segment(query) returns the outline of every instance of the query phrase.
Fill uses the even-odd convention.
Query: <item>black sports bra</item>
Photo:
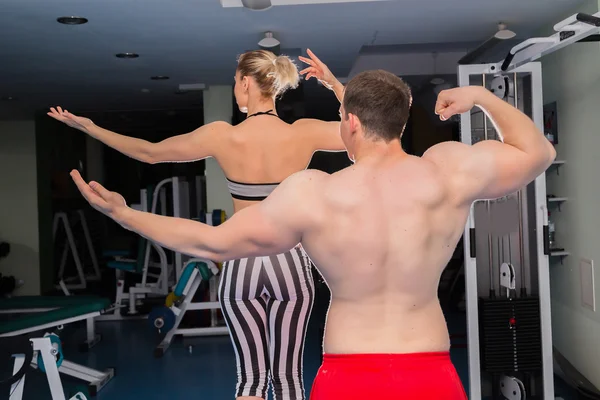
[[[260,201],[265,199],[280,183],[244,183],[233,181],[227,178],[227,184],[231,195],[234,199],[250,201]]]

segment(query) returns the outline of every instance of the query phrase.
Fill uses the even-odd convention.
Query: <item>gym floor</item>
[[[98,400],[116,400],[134,398],[142,398],[146,400],[171,399],[233,399],[236,380],[235,355],[228,336],[177,339],[161,359],[155,359],[152,352],[158,338],[149,328],[145,319],[135,321],[109,322],[98,323],[98,332],[102,334],[102,342],[88,353],[79,353],[76,345],[83,340],[84,328],[69,327],[62,337],[65,342],[65,358],[100,370],[113,366],[116,370],[116,376],[97,396]],[[304,361],[304,370],[306,393],[310,393],[312,382],[320,364],[320,340],[319,327],[324,318],[324,310],[316,309],[313,313],[307,336]],[[23,400],[51,400],[45,377],[41,372],[35,371],[27,375]],[[464,384],[468,384],[467,349],[459,346],[451,351],[453,361]],[[447,316],[450,333],[464,331],[465,322],[464,315],[452,314]],[[558,378],[556,383],[557,395],[567,400],[573,400],[578,397]],[[63,377],[64,391],[71,392],[78,383]],[[464,338],[453,339],[454,344],[466,343]],[[0,372],[5,377],[6,364],[3,360]],[[4,387],[0,399],[7,399]]]

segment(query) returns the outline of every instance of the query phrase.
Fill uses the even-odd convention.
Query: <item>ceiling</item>
[[[0,97],[14,96],[14,101],[0,101],[0,119],[29,118],[34,110],[59,104],[73,111],[99,110],[170,109],[192,108],[201,106],[202,92],[175,95],[179,84],[202,83],[208,85],[232,83],[237,55],[249,49],[254,49],[265,31],[272,31],[285,49],[305,49],[309,47],[340,76],[348,75],[363,46],[380,46],[437,43],[479,43],[495,33],[497,22],[503,21],[523,39],[543,26],[554,22],[582,1],[562,0],[504,0],[500,1],[452,0],[413,0],[357,2],[318,4],[275,6],[265,11],[251,11],[241,7],[223,7],[219,0],[26,0],[2,0],[0,19]],[[61,25],[55,20],[59,17],[73,15],[88,18],[88,24],[76,26]],[[115,53],[132,52],[140,54],[138,59],[117,59]],[[164,81],[150,81],[152,75],[167,75],[171,79]]]

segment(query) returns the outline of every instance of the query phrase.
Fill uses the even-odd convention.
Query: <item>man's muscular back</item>
[[[427,159],[409,156],[401,151],[384,157],[367,160],[330,176],[321,175],[315,183],[319,199],[315,213],[317,226],[303,235],[302,243],[332,289],[332,300],[328,316],[324,350],[328,353],[400,353],[438,351],[447,351],[449,346],[446,325],[438,302],[437,291],[439,279],[461,236],[468,212],[464,202],[454,202],[451,190],[437,165]]]
[[[301,241],[332,289],[332,302],[328,316],[324,350],[328,353],[406,353],[448,350],[449,343],[446,325],[437,298],[439,278],[462,234],[470,206],[474,200],[494,198],[510,194],[526,185],[547,168],[555,157],[555,151],[528,117],[482,88],[466,87],[443,91],[438,98],[435,111],[443,120],[470,110],[475,103],[491,114],[504,138],[505,143],[487,140],[471,146],[456,142],[444,142],[432,147],[420,158],[410,156],[402,151],[399,140],[387,140],[380,134],[379,140],[369,140],[361,130],[361,120],[343,107],[342,135],[350,145],[349,153],[360,152],[361,156],[355,165],[331,176],[316,176],[306,200],[314,209],[308,222],[296,216],[296,224],[302,232]],[[371,104],[359,101],[347,93],[344,103],[356,101],[353,107],[364,113],[364,120],[374,124],[379,121],[392,120],[393,109],[385,109],[386,105],[398,103],[397,99],[362,111],[358,105]],[[353,91],[363,91],[370,101],[378,99],[372,86],[387,80],[392,83],[396,78],[381,75],[365,84],[357,82]],[[403,93],[402,84],[395,82],[389,92]],[[384,132],[394,132],[398,124],[390,124]]]

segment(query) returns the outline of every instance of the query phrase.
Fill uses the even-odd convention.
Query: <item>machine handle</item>
[[[596,17],[595,16],[583,13],[578,13],[576,16],[576,20],[584,23],[598,27],[600,27],[600,18]]]
[[[475,213],[474,208],[476,202],[472,202],[469,212],[468,224],[469,226],[469,240],[470,258],[476,258],[476,247],[475,224]]]
[[[544,225],[543,228],[543,247],[544,255],[549,255],[550,253],[549,234],[549,227],[548,225]]]
[[[475,228],[469,228],[469,240],[470,254],[471,258],[476,258],[476,243]]]
[[[514,54],[510,51],[512,51],[511,49],[507,55],[501,67],[502,72],[503,71],[506,71],[507,69],[510,65],[516,53]]]
[[[502,72],[507,70],[516,54],[529,47],[537,44],[546,43],[553,44],[557,43],[557,39],[553,37],[546,38],[531,38],[524,41],[518,44],[511,49],[505,59],[501,67]]]

